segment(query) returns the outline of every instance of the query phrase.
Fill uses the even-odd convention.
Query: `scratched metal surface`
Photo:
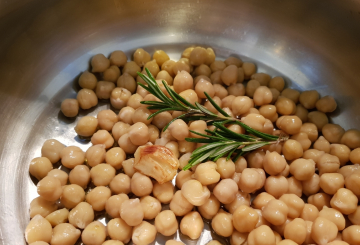
[[[331,94],[336,98],[340,109],[333,113],[332,120],[347,129],[358,127],[360,120],[359,83],[360,31],[360,1],[268,0],[219,1],[215,0],[180,1],[110,0],[103,1],[89,0],[0,0],[0,104],[0,240],[0,244],[25,245],[23,232],[29,219],[28,210],[30,200],[36,196],[36,189],[28,174],[28,166],[31,159],[40,155],[40,147],[45,139],[55,138],[67,145],[76,145],[85,150],[89,144],[78,139],[72,129],[78,119],[64,119],[58,110],[63,98],[74,97],[77,90],[76,81],[79,74],[88,68],[90,56],[97,53],[109,54],[112,50],[121,49],[130,53],[137,47],[145,47],[149,52],[159,48],[168,52],[173,59],[179,58],[179,51],[191,44],[200,44],[214,47],[218,56],[239,55],[245,60],[253,60],[257,62],[259,70],[268,72],[272,75],[280,74],[286,77],[288,85],[302,90],[317,89],[322,95]],[[214,235],[208,228],[199,240],[191,241],[177,233],[175,237],[189,244],[206,244]],[[94,114],[101,109],[109,106],[105,103],[87,113]],[[155,244],[165,244],[166,237],[158,237]]]

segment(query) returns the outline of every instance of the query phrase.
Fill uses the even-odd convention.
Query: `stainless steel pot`
[[[28,173],[28,166],[31,159],[40,155],[40,147],[45,139],[56,138],[66,144],[76,144],[86,149],[86,142],[79,140],[71,129],[76,121],[63,118],[59,110],[60,102],[67,97],[74,97],[77,89],[76,80],[80,72],[88,68],[90,57],[96,53],[109,54],[112,50],[121,49],[130,53],[137,47],[145,47],[150,51],[161,48],[170,53],[172,58],[179,58],[179,51],[190,44],[201,44],[214,47],[218,56],[239,55],[245,60],[256,60],[260,71],[266,71],[273,75],[280,74],[286,77],[288,85],[302,90],[315,89],[322,95],[332,94],[336,99],[340,109],[333,113],[332,120],[347,129],[359,126],[360,118],[360,47],[360,2],[352,0],[342,1],[253,0],[233,1],[199,0],[195,1],[115,0],[111,1],[83,0],[0,0],[0,7],[0,103],[1,124],[0,129],[0,244],[25,244],[23,232],[29,219],[28,210],[30,200],[36,191]]]

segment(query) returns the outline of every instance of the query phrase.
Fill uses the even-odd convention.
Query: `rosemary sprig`
[[[260,132],[243,123],[238,118],[233,118],[217,105],[211,97],[205,91],[204,93],[209,102],[214,106],[221,115],[215,114],[199,103],[195,102],[195,105],[191,104],[169,87],[165,81],[161,81],[170,97],[168,98],[157,83],[155,79],[147,68],[145,68],[147,76],[138,72],[138,74],[148,85],[137,83],[161,101],[143,101],[140,103],[148,105],[149,110],[158,110],[147,118],[149,119],[164,111],[181,111],[185,113],[170,121],[163,129],[165,131],[171,123],[177,119],[181,119],[187,122],[198,120],[202,120],[206,121],[208,125],[215,125],[214,131],[206,130],[207,134],[203,134],[193,131],[189,131],[203,138],[186,138],[186,141],[198,143],[206,143],[206,144],[194,150],[188,163],[184,168],[184,171],[204,161],[209,160],[215,161],[222,157],[236,161],[238,158],[246,153],[270,144],[276,144],[282,141],[286,141],[289,137],[285,135],[276,136]],[[248,134],[239,134],[228,129],[225,125],[236,124],[243,127]]]

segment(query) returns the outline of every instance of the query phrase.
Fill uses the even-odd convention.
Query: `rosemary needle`
[[[276,136],[264,133],[256,130],[243,123],[238,118],[233,118],[217,105],[211,97],[205,91],[204,94],[208,100],[221,115],[215,114],[199,103],[195,102],[194,106],[169,87],[165,81],[161,81],[169,96],[167,97],[158,84],[155,79],[147,68],[145,68],[147,76],[138,72],[138,75],[146,82],[147,86],[138,82],[138,84],[159,99],[161,101],[141,101],[142,104],[148,105],[148,110],[157,110],[147,118],[149,119],[165,111],[182,111],[184,113],[170,121],[163,129],[165,131],[171,123],[177,119],[181,119],[187,122],[198,120],[202,120],[206,121],[208,125],[212,125],[216,128],[213,130],[205,130],[207,134],[203,134],[189,130],[192,133],[203,137],[201,138],[186,138],[186,141],[197,143],[206,143],[206,144],[194,150],[188,163],[182,170],[186,170],[202,162],[209,160],[215,161],[222,157],[226,157],[228,161],[230,158],[235,162],[238,158],[246,153],[257,149],[267,145],[279,143],[288,139],[287,135]],[[244,128],[248,134],[239,134],[228,129],[225,125],[236,124]]]

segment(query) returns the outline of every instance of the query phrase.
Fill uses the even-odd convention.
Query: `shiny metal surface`
[[[98,0],[14,0],[10,1],[0,0],[0,79],[0,137],[0,244],[25,245],[23,232],[29,219],[28,212],[29,203],[36,191],[28,173],[28,166],[31,159],[40,155],[40,147],[45,139],[55,138],[66,144],[75,144],[85,149],[88,143],[77,139],[72,128],[77,121],[63,118],[59,111],[61,101],[67,97],[75,97],[77,88],[76,80],[80,72],[88,68],[90,56],[97,53],[109,54],[112,50],[121,49],[131,54],[134,49],[140,46],[152,51],[159,47],[170,53],[172,58],[179,58],[179,51],[191,44],[201,44],[214,47],[218,56],[239,55],[245,60],[255,60],[260,71],[267,71],[272,75],[281,74],[287,78],[288,85],[302,90],[317,89],[321,95],[332,94],[336,99],[340,109],[333,113],[332,120],[347,129],[359,126],[360,118],[360,71],[359,67],[360,49],[360,2],[352,0],[343,1],[251,0],[218,1],[214,0],[178,1]],[[211,233],[206,233],[200,241],[187,242],[187,244],[204,244],[211,239]],[[157,244],[165,244],[163,237]],[[95,114],[99,107],[90,113]]]

